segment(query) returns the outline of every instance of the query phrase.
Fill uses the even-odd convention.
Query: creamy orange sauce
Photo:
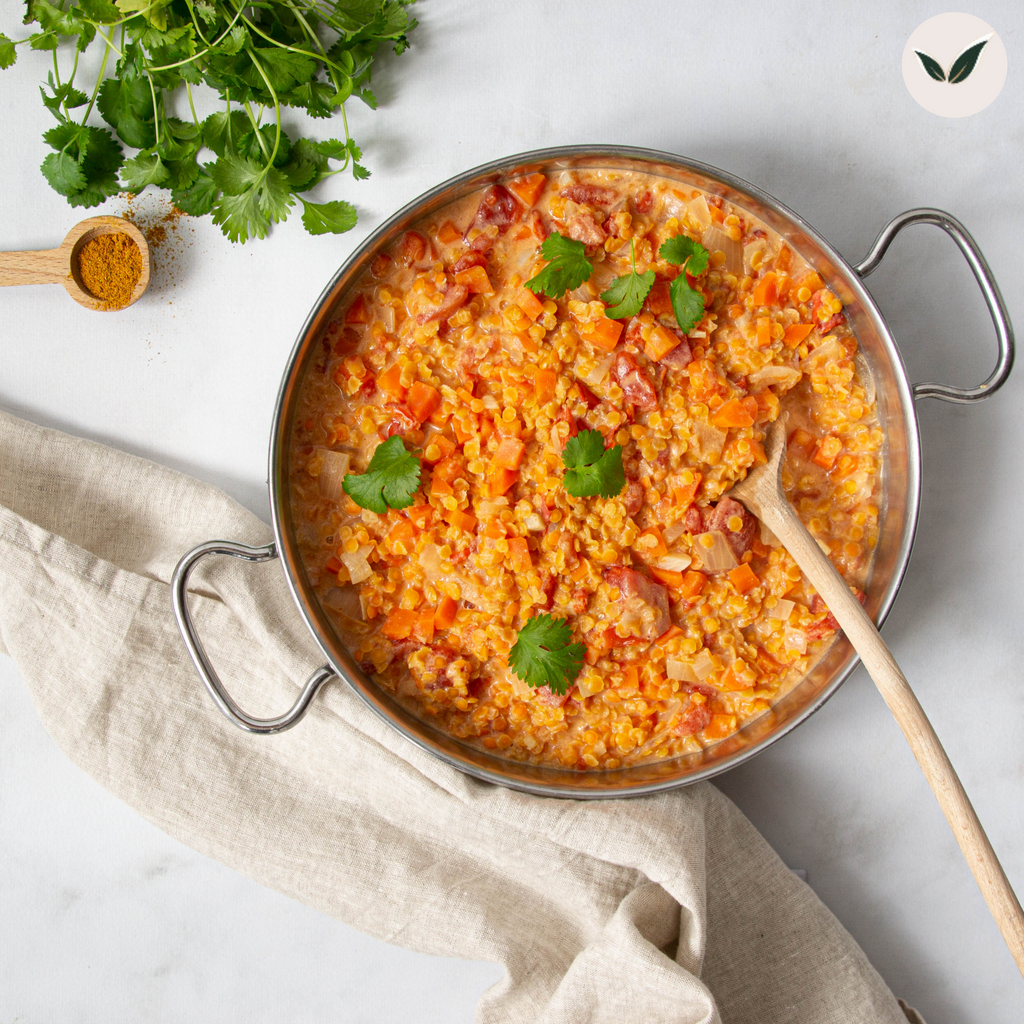
[[[291,448],[291,499],[305,572],[344,643],[377,681],[447,733],[518,760],[591,771],[687,754],[722,740],[765,712],[804,675],[834,637],[835,623],[784,549],[726,494],[762,458],[766,427],[786,411],[790,440],[783,484],[799,513],[851,586],[863,588],[877,534],[882,441],[870,380],[858,374],[857,345],[837,298],[810,266],[761,223],[717,198],[650,175],[589,171],[510,179],[433,215],[379,257],[346,297],[303,381]],[[565,697],[527,686],[508,669],[507,653],[525,623],[540,612],[564,618],[587,651],[584,668]],[[358,506],[340,490],[343,472],[363,473],[377,445],[396,433],[422,458],[422,475],[413,506],[379,515]],[[592,428],[622,447],[627,486],[615,497],[574,498],[564,489],[561,450],[568,436]],[[685,335],[679,331],[667,293],[678,268],[657,258],[662,242],[683,232],[710,251],[708,272],[692,282],[706,293],[705,316]],[[584,242],[595,271],[587,283],[555,301],[523,287],[545,264],[539,245],[552,230]],[[598,295],[629,268],[632,247],[638,272],[654,269],[657,281],[638,316],[612,321]]]

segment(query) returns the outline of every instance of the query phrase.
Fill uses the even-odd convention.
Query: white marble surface
[[[1000,32],[1010,57],[1007,87],[991,108],[963,121],[944,121],[915,106],[900,80],[900,52],[913,27],[939,10],[914,3],[700,5],[524,0],[508,5],[422,0],[412,51],[380,66],[376,114],[352,105],[353,130],[375,175],[368,183],[325,185],[324,198],[348,197],[359,205],[360,225],[349,236],[309,239],[296,218],[264,242],[232,248],[208,222],[193,222],[169,273],[165,263],[145,299],[125,313],[98,315],[77,308],[60,289],[5,289],[0,295],[0,405],[13,412],[144,454],[212,481],[265,517],[265,449],[274,396],[285,358],[306,312],[335,267],[381,218],[439,180],[484,160],[528,148],[572,142],[616,142],[668,149],[728,169],[777,195],[856,260],[889,216],[919,204],[948,208],[973,230],[999,278],[1012,313],[1023,323],[1020,169],[1024,152],[1020,66],[1024,9],[1007,0],[958,8],[982,16]],[[39,725],[16,668],[0,658],[0,1020],[84,1022],[127,1020],[470,1021],[477,996],[499,977],[494,965],[436,960],[383,945],[244,879],[166,838],[67,763]],[[769,751],[719,782],[853,933],[891,986],[937,1024],[986,1024],[1024,1020],[1024,987],[926,786],[868,678],[860,670],[819,714]],[[885,633],[957,766],[1013,883],[1024,891],[1024,762],[1019,519],[1024,421],[1020,370],[1000,395],[979,407],[921,404],[925,481],[917,551]],[[994,361],[991,328],[967,270],[939,232],[923,227],[899,240],[870,284],[901,346],[912,377],[974,384]],[[0,133],[0,248],[55,245],[78,216],[37,175],[45,117],[36,93],[49,57],[35,52],[1,75],[4,132]],[[0,4],[0,31],[18,35],[21,4]]]

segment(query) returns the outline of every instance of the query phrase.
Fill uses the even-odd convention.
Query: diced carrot
[[[474,266],[455,275],[455,283],[467,287],[470,293],[489,295],[493,293],[493,289],[485,268],[478,266]]]
[[[750,449],[755,465],[767,462],[766,454],[762,443],[751,438],[750,443]]]
[[[670,295],[670,283],[663,279],[657,279],[652,287],[645,301],[645,308],[655,316],[667,316],[673,313]]]
[[[546,183],[546,176],[540,172],[509,181],[508,188],[528,207],[532,207],[543,190]]]
[[[789,436],[787,444],[805,457],[809,456],[812,449],[816,446],[817,440],[812,434],[801,428],[796,428]]]
[[[789,296],[792,286],[792,279],[785,274],[781,274],[778,279],[777,284],[777,300],[782,305]]]
[[[392,527],[387,536],[387,545],[398,554],[412,554],[412,545],[417,531],[413,523],[408,519],[403,517]],[[395,545],[401,545],[404,550],[398,551]]]
[[[746,663],[741,659],[737,659],[728,669],[720,679],[718,686],[722,691],[732,692],[750,689],[752,685],[751,681],[743,677],[741,673],[747,669]]]
[[[507,536],[505,528],[500,519],[496,518],[491,518],[487,520],[482,532],[484,537],[492,540],[503,539]]]
[[[748,396],[741,399],[739,398],[732,399],[724,403],[712,414],[711,420],[713,425],[720,428],[741,427],[752,426],[756,420],[757,408],[756,399]]]
[[[424,643],[428,643],[433,637],[435,630],[435,614],[433,610],[429,610],[423,612],[417,613],[412,628],[412,637]]]
[[[812,272],[800,280],[799,285],[800,288],[807,287],[812,293],[824,287],[824,283],[819,274],[815,272]]]
[[[525,225],[522,225],[516,229],[514,237],[516,240],[521,241],[531,237],[533,234],[531,228]]]
[[[503,496],[519,478],[519,472],[498,466],[492,463],[489,470],[488,477],[490,493],[491,497]]]
[[[678,588],[682,586],[683,580],[683,575],[682,571],[663,569],[653,565],[649,570],[652,576],[660,582],[672,588]]]
[[[407,639],[411,635],[417,616],[413,611],[397,608],[392,611],[381,626],[381,631],[391,640]]]
[[[721,208],[711,204],[709,204],[709,211],[714,221],[721,224],[724,220],[724,214]]]
[[[643,530],[639,535],[635,543],[636,549],[647,558],[661,558],[668,554],[668,550],[661,533],[657,527],[652,526]]]
[[[687,508],[694,501],[702,481],[702,475],[699,473],[694,473],[694,479],[692,483],[688,484],[678,484],[674,486],[672,491],[676,504],[682,508]]]
[[[492,418],[488,416],[482,416],[480,423],[480,435],[481,441],[486,441],[492,434],[494,430],[494,422]]]
[[[684,631],[680,626],[673,624],[663,633],[656,639],[655,643],[659,645],[665,644],[674,639],[683,635]]]
[[[377,377],[377,387],[391,397],[397,401],[402,401],[406,394],[406,388],[402,386],[401,381],[402,368],[396,362]]]
[[[335,576],[342,569],[342,562],[335,556],[330,556],[325,564],[325,571]]]
[[[681,339],[672,331],[661,325],[657,325],[652,330],[649,337],[644,346],[645,356],[654,361],[658,361],[674,349],[681,343]]]
[[[628,689],[637,689],[639,686],[639,673],[636,665],[628,665],[623,670],[623,678],[622,687]]]
[[[451,244],[460,239],[462,234],[451,220],[446,220],[438,230],[438,239],[444,244]]]
[[[542,315],[544,311],[542,303],[534,293],[528,289],[524,288],[517,295],[516,303],[523,312],[531,321],[535,321]]]
[[[557,378],[557,374],[554,370],[546,369],[538,369],[535,378],[535,394],[539,403],[543,404],[555,397]]]
[[[456,451],[457,445],[452,439],[443,434],[436,434],[431,437],[424,450],[424,457],[428,462],[435,463],[439,462],[451,455]],[[436,453],[432,450],[435,445],[437,449]],[[427,454],[428,450],[430,453],[429,457]]]
[[[740,594],[744,594],[755,587],[759,586],[761,582],[758,576],[753,571],[747,563],[742,563],[728,572],[730,580],[735,588]]]
[[[369,323],[370,315],[366,299],[364,294],[359,294],[345,313],[345,324],[365,324]]]
[[[454,623],[458,606],[456,601],[449,596],[445,595],[440,601],[434,614],[434,625],[436,629],[448,629]]]
[[[514,537],[508,539],[508,562],[515,574],[524,575],[534,567],[526,538]]]
[[[583,338],[604,351],[611,351],[616,347],[625,327],[621,322],[606,317],[602,317],[596,321],[589,322],[581,333]]]
[[[433,515],[433,510],[430,505],[425,504],[411,507],[407,510],[406,514],[414,525],[421,530],[426,528],[431,522]]]
[[[783,272],[789,269],[792,255],[792,250],[784,242],[780,248],[775,260],[775,266],[778,271]]]
[[[454,527],[468,533],[472,533],[476,530],[477,521],[474,516],[457,509],[445,512],[445,519]]]
[[[769,271],[759,280],[752,293],[753,302],[755,306],[764,306],[773,304],[777,298],[777,276],[773,271]]]
[[[518,417],[514,417],[511,421],[507,421],[502,418],[498,418],[495,422],[499,434],[504,437],[514,437],[519,438],[522,434],[522,422]]]
[[[416,380],[409,388],[406,403],[414,418],[421,424],[431,416],[441,404],[442,399],[439,391],[431,385]]]
[[[707,582],[707,576],[704,574],[695,570],[690,570],[684,573],[682,581],[678,589],[682,597],[689,599],[697,597],[703,590]]]
[[[430,496],[440,495],[447,495],[454,494],[454,490],[449,482],[440,477],[435,474],[432,478],[431,483]]]
[[[465,411],[462,415],[454,416],[452,420],[452,427],[459,444],[463,444],[472,439],[476,432],[477,421],[474,415]]]
[[[833,435],[828,435],[820,441],[811,461],[825,469],[831,469],[842,448],[842,442]]]
[[[784,335],[784,344],[790,348],[795,348],[803,342],[814,329],[814,324],[807,324],[799,323],[788,326],[785,330]]]
[[[434,471],[434,476],[450,483],[464,472],[464,463],[462,458],[457,456],[451,456],[436,464]]]
[[[514,437],[503,437],[494,453],[493,460],[495,465],[511,470],[518,470],[525,450],[524,442]]]
[[[735,715],[723,714],[714,714],[710,723],[704,730],[704,738],[711,740],[716,740],[723,739],[731,735],[736,731],[737,725],[737,719]]]
[[[771,342],[771,319],[768,317],[759,317],[756,321],[756,339],[759,347],[767,347]]]

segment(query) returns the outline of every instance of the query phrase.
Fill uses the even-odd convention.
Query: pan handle
[[[985,259],[972,236],[960,222],[949,214],[938,209],[922,208],[907,211],[895,217],[882,229],[866,257],[852,268],[861,278],[866,277],[876,269],[894,238],[903,228],[920,223],[937,225],[954,240],[971,268],[980,288],[995,327],[998,351],[997,367],[986,381],[974,388],[969,389],[931,382],[913,384],[914,398],[933,397],[956,403],[968,403],[989,397],[1004,384],[1010,373],[1014,358],[1014,335],[1009,315],[997,284]]]
[[[281,716],[270,719],[256,719],[240,709],[227,692],[208,658],[194,626],[187,602],[187,585],[190,574],[200,560],[209,555],[228,555],[252,562],[263,562],[277,558],[275,543],[259,547],[226,541],[211,541],[193,548],[178,563],[173,573],[171,583],[174,614],[185,645],[195,668],[218,708],[233,724],[247,732],[264,735],[282,732],[292,727],[303,717],[322,685],[335,674],[328,665],[317,669],[309,679],[291,709]]]

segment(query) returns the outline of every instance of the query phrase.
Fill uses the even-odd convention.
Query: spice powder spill
[[[101,308],[109,310],[120,309],[129,304],[142,272],[142,258],[138,245],[130,236],[122,232],[101,235],[85,243],[81,248],[77,257],[79,275],[82,283],[89,292],[102,303]]]

